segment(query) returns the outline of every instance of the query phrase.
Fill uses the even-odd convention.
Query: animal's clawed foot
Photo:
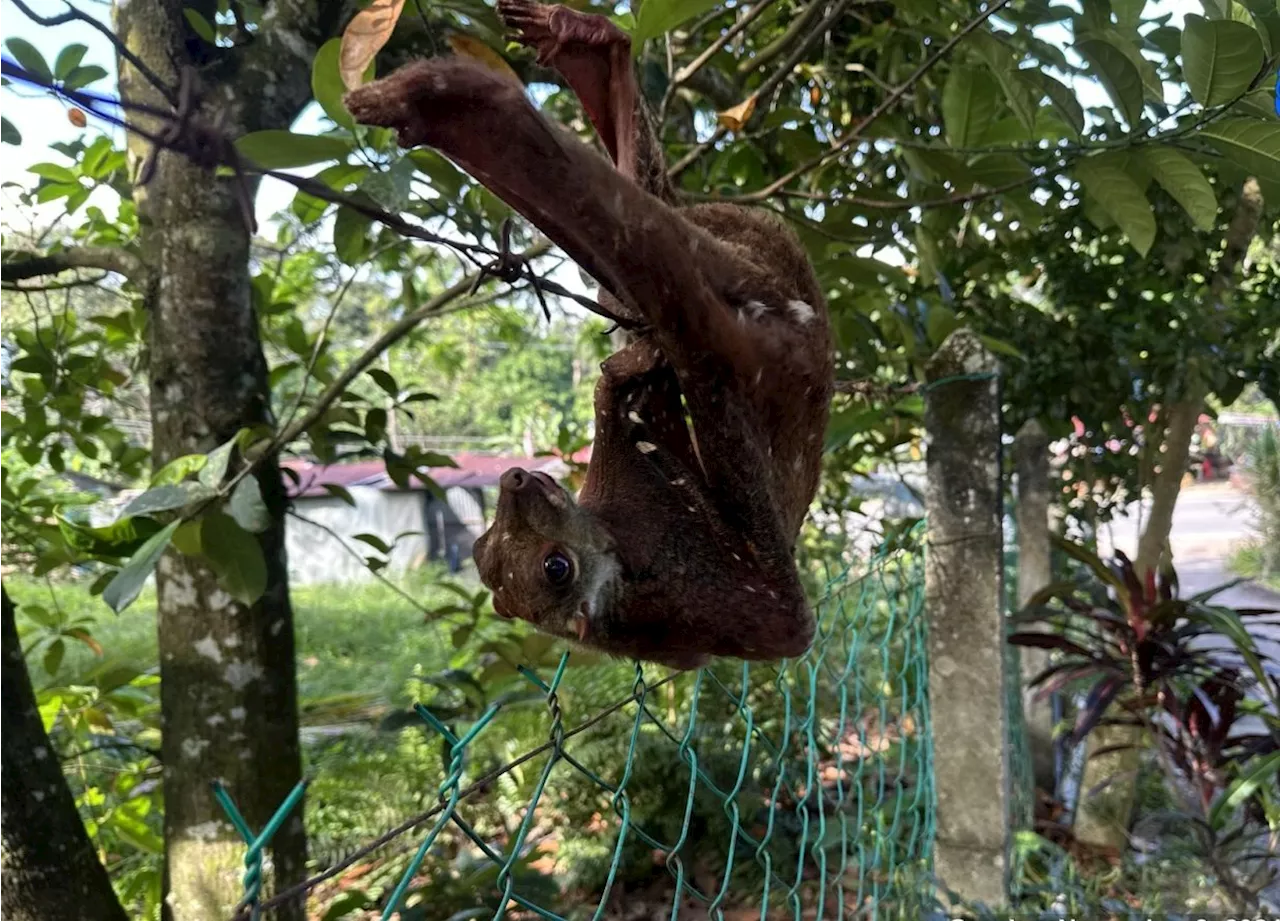
[[[566,6],[538,3],[531,0],[499,0],[497,10],[504,22],[515,31],[520,42],[537,50],[539,64],[548,65],[566,45],[604,46],[629,41],[629,37],[604,16],[579,12]]]

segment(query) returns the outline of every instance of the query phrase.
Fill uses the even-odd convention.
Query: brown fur
[[[469,59],[453,58],[414,63],[347,96],[347,105],[360,122],[395,127],[403,146],[429,144],[450,157],[534,223],[601,283],[601,301],[642,322],[644,330],[604,364],[595,399],[596,435],[587,479],[577,502],[546,477],[513,469],[504,477],[494,524],[475,545],[476,564],[500,614],[527,619],[543,630],[608,652],[688,668],[717,655],[771,660],[805,651],[815,629],[792,559],[796,537],[817,486],[833,376],[828,316],[813,270],[793,233],[775,216],[722,203],[675,207],[655,136],[635,86],[626,36],[602,18],[519,0],[500,0],[499,12],[571,83],[617,164],[616,168],[532,109],[521,86]],[[571,559],[573,579],[558,588],[544,566],[551,553]]]

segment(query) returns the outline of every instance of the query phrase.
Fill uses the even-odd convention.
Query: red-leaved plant
[[[1094,756],[1136,744],[1155,745],[1167,765],[1193,790],[1199,819],[1220,830],[1237,807],[1247,804],[1254,818],[1280,823],[1280,806],[1275,793],[1275,778],[1280,772],[1280,678],[1273,661],[1260,652],[1245,623],[1275,622],[1277,612],[1269,609],[1232,609],[1211,602],[1227,585],[1187,598],[1178,597],[1177,577],[1171,569],[1140,578],[1132,562],[1120,551],[1110,564],[1078,544],[1059,539],[1058,547],[1087,568],[1082,579],[1052,584],[1036,594],[1014,619],[1017,631],[1009,638],[1013,644],[1050,650],[1060,655],[1031,682],[1040,697],[1069,687],[1084,695],[1071,735],[1071,744],[1078,744],[1099,725],[1129,725],[1145,729],[1143,742],[1095,750]],[[1263,731],[1233,732],[1247,714],[1257,718]]]

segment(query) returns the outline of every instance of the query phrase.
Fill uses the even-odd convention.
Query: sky
[[[23,143],[19,146],[0,144],[0,183],[12,182],[25,184],[35,178],[25,172],[30,165],[44,160],[61,161],[61,155],[48,149],[49,143],[73,140],[81,131],[69,123],[65,105],[51,97],[9,87],[0,92],[0,111],[22,133]],[[114,91],[115,60],[110,43],[94,29],[78,21],[55,27],[43,27],[30,22],[10,0],[0,0],[0,38],[21,37],[37,47],[51,64],[63,46],[77,42],[89,47],[82,63],[101,65],[110,75],[90,88],[106,92]],[[294,190],[278,180],[266,179],[261,186],[256,208],[260,225],[265,225],[271,215],[289,204]],[[1147,6],[1148,15],[1173,14],[1173,25],[1180,25],[1185,14],[1202,12],[1197,0],[1151,0]],[[0,190],[4,224],[17,228],[27,227],[32,217],[16,208],[12,189]],[[293,129],[305,132],[319,130],[324,119],[314,103],[303,112]],[[1081,81],[1076,88],[1082,103],[1087,107],[1105,102],[1106,96],[1099,86]],[[79,8],[109,23],[109,4],[102,0],[76,0]],[[1057,24],[1038,31],[1043,39],[1063,46],[1070,40],[1067,30]],[[30,5],[40,13],[55,14],[63,8],[56,0],[31,0]],[[581,292],[576,272],[567,272],[562,282]],[[91,199],[91,203],[107,207],[114,206],[109,193],[102,192],[102,200]],[[90,122],[90,134],[112,128]],[[45,214],[51,217],[58,209],[51,204]],[[1066,6],[1077,6],[1076,0],[1064,0]]]

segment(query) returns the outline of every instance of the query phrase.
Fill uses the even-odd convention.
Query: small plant
[[[1280,437],[1275,426],[1267,426],[1249,446],[1243,464],[1250,490],[1258,504],[1258,516],[1260,575],[1264,580],[1280,570]]]
[[[1033,597],[1015,620],[1019,630],[1009,638],[1012,644],[1056,651],[1056,660],[1031,681],[1040,696],[1069,688],[1082,698],[1070,735],[1070,744],[1079,745],[1100,726],[1130,726],[1129,741],[1093,750],[1091,757],[1127,749],[1152,749],[1182,801],[1177,820],[1193,824],[1204,858],[1221,885],[1234,897],[1248,896],[1254,905],[1256,888],[1240,880],[1249,830],[1267,826],[1273,839],[1280,830],[1280,799],[1276,795],[1276,777],[1280,775],[1280,684],[1273,661],[1259,651],[1245,623],[1274,622],[1275,611],[1260,609],[1236,610],[1211,602],[1224,586],[1187,598],[1178,597],[1176,575],[1170,570],[1141,576],[1121,552],[1111,565],[1076,544],[1060,540],[1061,550],[1086,567],[1086,578],[1050,585]],[[1249,728],[1246,718],[1261,728]]]

